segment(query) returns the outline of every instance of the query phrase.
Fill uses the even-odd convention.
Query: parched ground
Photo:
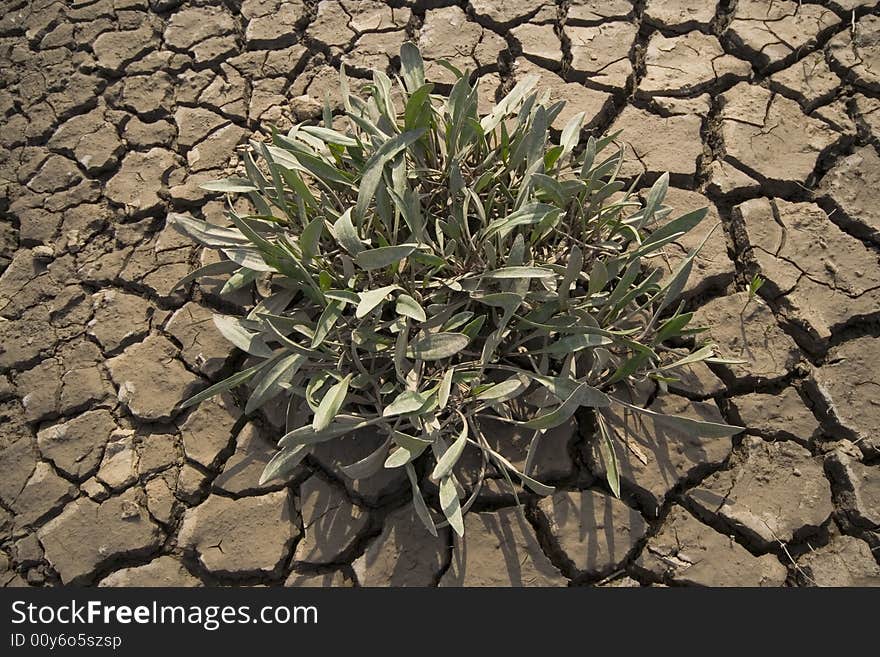
[[[321,1],[3,0],[0,24],[0,388],[0,581],[6,585],[565,585],[569,584],[880,585],[880,58],[880,17],[874,1],[626,0]],[[210,322],[211,310],[233,311],[248,299],[220,300],[212,280],[181,292],[172,286],[206,257],[164,225],[169,209],[217,217],[223,203],[197,185],[223,175],[234,148],[256,129],[314,118],[335,83],[339,61],[361,79],[370,67],[391,68],[404,39],[420,43],[432,81],[450,82],[438,58],[478,70],[484,97],[499,96],[525,73],[537,72],[551,96],[568,100],[567,114],[586,110],[592,133],[620,129],[634,153],[625,175],[671,173],[670,203],[683,211],[707,204],[718,229],[711,237],[685,294],[727,356],[749,359],[748,366],[696,367],[664,397],[647,390],[639,401],[663,411],[743,423],[749,433],[732,441],[695,439],[651,426],[638,426],[623,453],[623,500],[609,495],[586,427],[564,426],[545,439],[537,463],[537,476],[560,485],[553,498],[529,500],[522,514],[502,487],[490,485],[466,523],[466,541],[429,537],[408,509],[408,483],[393,471],[353,484],[338,469],[370,452],[375,436],[354,437],[317,451],[288,486],[257,484],[278,433],[279,410],[244,418],[231,397],[177,413],[175,403],[241,364]],[[759,299],[748,304],[747,283],[756,272],[767,278]],[[701,235],[696,236],[670,254],[670,268]],[[497,436],[521,446],[522,436]]]

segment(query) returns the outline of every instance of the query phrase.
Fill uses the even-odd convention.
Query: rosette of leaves
[[[229,274],[223,293],[251,285],[260,299],[245,317],[217,316],[214,321],[222,334],[256,363],[185,401],[185,407],[242,384],[248,384],[247,414],[282,394],[295,421],[278,440],[278,452],[264,470],[263,481],[288,474],[319,444],[371,426],[387,438],[373,454],[342,469],[352,477],[368,476],[383,468],[404,468],[411,482],[414,507],[430,532],[446,524],[462,535],[462,516],[477,498],[481,481],[468,490],[457,480],[455,466],[468,444],[482,453],[484,469],[542,496],[554,490],[530,475],[532,455],[545,432],[570,420],[579,408],[593,409],[612,491],[620,493],[611,413],[657,414],[629,402],[621,390],[647,379],[669,381],[678,367],[713,357],[712,346],[680,349],[697,331],[687,327],[692,315],[677,305],[696,253],[691,253],[670,276],[649,262],[702,220],[705,208],[669,220],[670,209],[662,205],[669,178],[662,176],[641,201],[618,177],[624,154],[611,137],[580,141],[584,114],[577,114],[555,138],[549,128],[563,107],[536,91],[536,78],[522,79],[487,115],[478,115],[477,90],[461,71],[447,96],[426,82],[419,49],[409,43],[400,50],[400,76],[375,72],[363,98],[352,93],[344,69],[340,72],[343,111],[334,116],[326,106],[321,125],[297,125],[285,134],[273,132],[271,143],[253,140],[243,155],[246,177],[216,181],[205,188],[230,193],[225,226],[174,213],[169,222],[199,243],[222,253],[222,260],[193,272],[184,283],[203,275]],[[489,444],[482,428],[490,418],[533,433],[525,468],[517,469],[503,450],[504,439]],[[735,434],[739,428],[665,415],[655,419],[683,431],[719,437]],[[439,487],[439,509],[431,509],[419,485],[427,477]],[[234,195],[246,195],[252,213],[234,210]]]

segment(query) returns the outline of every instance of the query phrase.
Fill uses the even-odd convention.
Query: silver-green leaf
[[[469,344],[470,338],[462,333],[441,332],[424,334],[410,343],[407,353],[408,357],[424,360],[440,360],[456,355]]]
[[[341,381],[330,387],[322,399],[314,416],[312,426],[315,431],[321,431],[329,427],[335,418],[343,404],[348,393],[349,385],[354,375],[350,374]]]

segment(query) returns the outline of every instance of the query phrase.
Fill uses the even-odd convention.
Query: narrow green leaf
[[[167,217],[168,224],[182,234],[205,246],[216,248],[242,246],[248,243],[247,238],[238,230],[234,228],[225,228],[214,225],[187,215],[176,213],[169,213]]]
[[[438,481],[448,476],[461,456],[467,443],[468,430],[467,423],[462,415],[461,417],[463,425],[461,431],[458,436],[439,459],[431,475],[434,480]]]
[[[241,371],[217,383],[212,385],[189,398],[182,403],[180,408],[183,409],[193,406],[215,395],[233,388],[246,382],[265,366],[264,362]]]
[[[191,272],[178,281],[172,289],[173,291],[201,277],[229,273],[233,272],[239,269],[240,265],[229,260],[221,260],[221,261],[210,263],[199,268]]]
[[[348,393],[349,385],[353,375],[349,374],[340,382],[330,387],[322,399],[313,419],[312,426],[315,431],[321,431],[330,426],[343,404]]]
[[[693,317],[693,312],[689,313],[682,313],[671,318],[662,325],[658,330],[655,337],[655,342],[659,344],[673,337],[679,336],[684,328],[690,321]]]
[[[377,424],[382,418],[375,418],[368,420],[359,417],[341,414],[337,416],[334,422],[324,430],[315,431],[311,423],[288,432],[279,439],[278,445],[283,448],[301,445],[310,445],[328,441],[343,435],[349,434],[365,427]]]
[[[563,129],[561,135],[559,144],[563,147],[561,157],[573,150],[577,144],[581,129],[585,116],[585,112],[580,112],[572,117]]]
[[[383,247],[374,249],[361,251],[355,256],[355,260],[359,266],[368,271],[387,267],[398,262],[413,253],[417,249],[418,244],[401,244],[403,245]]]
[[[337,144],[343,146],[358,146],[358,141],[335,130],[324,127],[305,125],[307,126],[300,126],[299,130],[315,137],[326,143]]]
[[[564,337],[550,344],[547,348],[531,352],[534,353],[543,353],[555,355],[563,355],[580,351],[584,349],[597,347],[612,344],[612,340],[604,336],[588,333],[583,333]]]
[[[401,289],[396,285],[390,285],[360,293],[359,294],[360,301],[357,307],[355,315],[358,319],[365,317],[378,306],[385,301],[386,297],[394,290]]]
[[[407,353],[409,357],[424,360],[438,360],[450,357],[458,353],[469,344],[470,338],[462,333],[431,333],[423,335],[410,343]]]
[[[670,370],[698,362],[707,360],[713,356],[714,352],[714,345],[707,345],[687,355],[686,356],[671,363],[663,366],[662,370]]]
[[[249,269],[243,268],[233,273],[227,280],[220,291],[220,296],[230,294],[235,291],[246,287],[255,281],[260,273]]]
[[[522,484],[538,495],[543,496],[547,496],[552,495],[555,491],[555,487],[547,485],[527,475],[518,472],[517,475],[520,479]]]
[[[438,405],[440,410],[445,409],[448,402],[451,390],[455,368],[454,366],[448,369],[444,374],[439,387],[438,394]]]
[[[650,321],[652,325],[667,306],[678,299],[684,289],[691,272],[694,260],[718,225],[717,223],[706,235],[698,246],[688,254],[673,274],[671,279],[665,286],[663,298],[655,309],[654,314]]]
[[[406,382],[406,378],[409,371],[411,369],[405,358],[408,343],[409,333],[409,322],[405,322],[399,331],[395,342],[393,358],[394,365],[398,378],[402,382]]]
[[[427,397],[420,393],[408,390],[400,393],[389,405],[384,408],[383,417],[392,417],[398,415],[404,415],[414,413],[418,411],[424,406],[427,401]]]
[[[384,463],[384,467],[388,469],[392,469],[400,467],[412,462],[426,450],[427,445],[423,445],[414,449],[410,449],[401,447],[396,448],[388,457]]]
[[[701,208],[681,216],[667,223],[653,231],[648,237],[643,240],[640,251],[648,246],[679,234],[685,234],[694,228],[704,219],[708,212],[708,208]]]
[[[360,298],[358,294],[350,290],[331,290],[333,289],[323,292],[326,298],[342,302],[349,305],[356,305],[360,303]]]
[[[669,182],[669,176],[668,172],[664,172],[654,184],[650,190],[647,198],[643,216],[645,222],[649,222],[655,211],[660,205],[664,199],[668,190]]]
[[[356,215],[361,222],[365,216],[367,208],[372,200],[381,181],[384,168],[390,160],[420,138],[425,132],[424,128],[408,131],[387,141],[379,147],[366,163],[360,182],[356,207]]]
[[[425,84],[414,91],[408,100],[405,108],[404,115],[405,126],[406,130],[410,130],[428,126],[431,119],[431,114],[430,95],[434,88],[434,84]]]
[[[509,266],[490,271],[482,275],[484,278],[503,279],[542,278],[549,278],[555,275],[553,270],[541,267],[515,266]]]
[[[434,441],[409,435],[392,429],[391,436],[394,442],[401,447],[410,450],[415,450],[430,446]]]
[[[339,243],[347,252],[353,256],[357,256],[365,247],[356,230],[351,220],[351,208],[348,208],[333,225],[334,236]]]
[[[474,317],[474,313],[470,311],[464,311],[455,314],[442,324],[442,331],[453,331],[465,325]]]
[[[283,449],[276,453],[271,460],[267,463],[259,480],[259,485],[263,485],[267,482],[277,478],[283,478],[292,472],[302,461],[309,453],[307,446],[301,445],[293,448]]]
[[[464,529],[462,513],[454,478],[451,476],[447,476],[440,482],[440,504],[444,514],[450,525],[459,537],[464,537]]]
[[[438,535],[437,530],[430,513],[419,488],[416,474],[411,462],[406,465],[406,471],[411,485],[414,510],[432,536],[437,537]]]
[[[311,342],[311,348],[314,349],[321,345],[328,334],[341,316],[345,305],[344,301],[331,301],[325,308],[317,322],[314,335]]]
[[[469,322],[463,327],[461,332],[473,340],[479,333],[486,320],[486,315],[484,314],[479,315]]]
[[[230,177],[225,179],[207,182],[199,185],[200,188],[209,191],[236,193],[240,193],[257,191],[260,189],[246,178]]]
[[[231,247],[223,248],[222,252],[232,261],[236,263],[240,266],[256,272],[273,272],[277,271],[275,266],[267,263],[263,255],[259,249],[252,247],[240,246],[242,247]]]
[[[399,315],[406,316],[421,322],[426,322],[426,314],[422,307],[414,298],[407,294],[401,294],[397,296],[395,310]]]
[[[528,386],[523,384],[523,381],[516,376],[507,380],[493,385],[476,395],[474,399],[483,400],[490,400],[496,402],[509,400],[517,393],[523,392]]]
[[[283,391],[282,384],[290,380],[299,368],[307,361],[306,357],[300,354],[291,354],[280,359],[268,368],[255,387],[246,404],[245,413],[247,415],[258,409]]]
[[[744,427],[699,420],[680,416],[668,415],[659,413],[612,398],[613,401],[634,412],[651,417],[657,424],[682,433],[693,436],[700,436],[710,438],[720,438],[732,436],[744,431]]]
[[[255,356],[267,358],[272,356],[273,352],[267,345],[262,335],[250,331],[243,327],[240,320],[235,317],[223,315],[213,315],[214,324],[220,333],[231,343],[243,351]]]
[[[606,285],[609,279],[609,273],[605,264],[601,259],[597,259],[592,266],[589,276],[588,293],[591,296],[601,291]]]
[[[548,215],[552,213],[561,213],[560,209],[551,205],[540,203],[532,203],[526,205],[507,216],[500,219],[497,219],[490,223],[483,232],[483,240],[488,239],[496,235],[504,237],[512,230],[518,226],[525,225],[536,224],[540,222]]]
[[[314,257],[318,254],[318,248],[324,227],[324,221],[323,217],[315,217],[303,228],[299,241],[305,262]]]
[[[425,80],[424,67],[422,57],[418,47],[414,44],[409,42],[404,42],[400,49],[400,61],[402,77],[407,91],[412,94],[425,85]]]
[[[600,454],[605,465],[606,473],[606,479],[612,492],[616,497],[620,498],[620,480],[618,463],[614,446],[612,439],[607,430],[602,420],[599,424],[601,436],[601,440],[599,443]]]
[[[534,429],[551,429],[568,421],[581,406],[600,407],[607,405],[608,396],[583,382],[569,395],[561,405],[551,412],[534,418],[524,423],[524,426]]]
[[[545,496],[553,494],[556,490],[552,487],[544,484],[532,478],[517,470],[508,460],[498,453],[493,450],[489,449],[490,456],[494,459],[499,466],[509,485],[513,486],[507,471],[512,473],[520,479],[522,484],[535,492],[536,494]]]
[[[575,244],[569,254],[564,276],[558,287],[557,291],[560,303],[565,309],[570,293],[570,289],[576,282],[583,268],[584,261],[581,249]]]
[[[525,77],[518,81],[514,87],[495,107],[490,114],[484,117],[481,121],[481,127],[486,134],[492,131],[500,124],[507,115],[517,110],[525,97],[537,85],[540,80],[539,76],[533,74]]]
[[[475,296],[474,300],[486,305],[502,308],[506,312],[512,314],[519,306],[524,299],[521,295],[511,292],[496,293]]]

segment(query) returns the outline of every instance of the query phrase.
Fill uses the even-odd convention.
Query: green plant
[[[290,472],[317,444],[372,425],[388,437],[378,451],[345,470],[352,476],[366,476],[383,467],[407,469],[416,510],[430,531],[447,523],[462,535],[462,515],[476,498],[479,484],[468,495],[455,477],[455,464],[468,444],[480,450],[486,466],[542,496],[554,490],[514,467],[500,449],[490,447],[480,426],[489,417],[534,431],[533,447],[545,431],[568,421],[581,406],[595,410],[613,492],[620,494],[611,424],[603,419],[613,405],[630,412],[657,415],[621,399],[614,391],[649,377],[668,380],[678,366],[713,357],[711,348],[672,350],[663,344],[699,333],[686,327],[692,315],[675,305],[693,264],[692,252],[662,286],[662,272],[645,264],[706,216],[705,208],[665,222],[671,210],[662,205],[669,177],[660,177],[642,203],[618,178],[623,149],[602,156],[616,135],[579,142],[584,114],[576,115],[553,141],[549,127],[562,108],[533,93],[536,79],[521,80],[487,116],[478,117],[476,90],[461,71],[447,98],[425,82],[420,52],[409,43],[402,48],[399,80],[375,71],[365,99],[351,94],[344,69],[341,73],[342,116],[333,116],[326,107],[321,126],[297,125],[286,134],[273,133],[271,144],[253,140],[243,158],[246,176],[207,184],[207,190],[246,194],[255,212],[245,215],[228,208],[226,228],[175,213],[168,220],[202,245],[221,251],[226,259],[193,272],[184,283],[206,274],[230,273],[224,292],[257,282],[263,296],[246,317],[217,316],[216,325],[225,337],[259,362],[185,401],[184,407],[246,382],[251,390],[245,410],[249,414],[281,393],[313,419],[304,426],[289,426],[264,474],[264,481]],[[680,430],[713,436],[731,436],[738,428],[666,415],[660,419]],[[440,517],[431,511],[420,490],[418,472],[426,471],[439,487]]]
[[[755,272],[750,282],[748,288],[748,297],[742,309],[741,314],[745,311],[748,306],[755,298],[759,290],[765,282],[765,279]]]

